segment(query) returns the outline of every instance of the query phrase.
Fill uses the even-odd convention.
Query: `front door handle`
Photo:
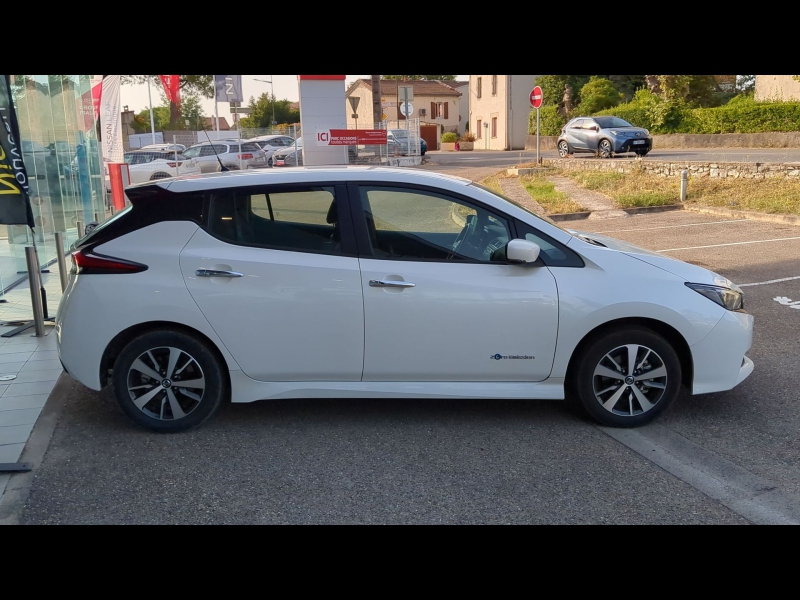
[[[374,287],[397,287],[406,288],[415,287],[415,284],[410,282],[390,280],[369,280],[369,286]]]
[[[232,271],[224,270],[202,269],[198,269],[196,272],[196,276],[201,277],[226,277],[230,278],[237,277],[243,277],[243,273]]]

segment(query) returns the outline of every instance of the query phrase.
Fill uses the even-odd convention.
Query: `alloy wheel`
[[[667,386],[667,368],[662,358],[653,350],[643,345],[628,344],[614,349],[603,356],[595,368],[593,375],[593,389],[596,400],[604,409],[613,414],[621,416],[637,416],[652,410],[661,399]]]
[[[148,350],[140,355],[132,364],[128,372],[127,381],[128,392],[131,400],[138,409],[150,417],[161,420],[175,420],[184,418],[196,409],[203,400],[206,386],[205,376],[197,360],[185,351],[174,347],[159,347]]]

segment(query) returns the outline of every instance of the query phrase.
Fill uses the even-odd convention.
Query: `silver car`
[[[593,153],[602,158],[610,158],[616,153],[634,153],[641,157],[647,155],[652,148],[653,139],[648,130],[636,127],[623,119],[611,116],[598,116],[596,117],[578,117],[571,120],[563,127],[557,141],[558,154],[563,158],[575,153]]]
[[[269,166],[272,166],[272,156],[276,152],[293,146],[295,140],[291,136],[285,135],[274,134],[270,135],[261,136],[249,139],[248,141],[257,143],[265,152]]]
[[[198,143],[185,150],[182,154],[187,158],[195,160],[203,173],[218,172],[222,170],[221,165],[225,166],[228,170],[236,170],[263,167],[267,166],[266,154],[259,145],[253,142],[226,140]]]

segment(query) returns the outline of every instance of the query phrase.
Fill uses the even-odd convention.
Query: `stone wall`
[[[679,148],[800,148],[800,132],[771,132],[769,133],[735,134],[669,134],[653,136],[653,145],[654,149]],[[557,136],[540,136],[540,149],[545,150],[555,150]],[[536,150],[536,135],[527,135],[526,150]]]
[[[649,159],[602,159],[592,158],[588,159],[568,158],[566,159],[544,159],[542,164],[569,170],[606,170],[624,173],[639,171],[665,177],[679,177],[683,170],[687,170],[690,177],[734,178],[756,179],[800,177],[800,163],[747,163],[684,161],[660,161]]]

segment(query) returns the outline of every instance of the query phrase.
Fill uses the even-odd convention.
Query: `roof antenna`
[[[223,172],[229,171],[230,169],[224,166],[215,149],[214,145],[211,141],[209,136],[207,132],[204,128],[201,121],[200,124],[201,128],[206,134],[206,136],[219,163],[221,168],[220,170]]]

